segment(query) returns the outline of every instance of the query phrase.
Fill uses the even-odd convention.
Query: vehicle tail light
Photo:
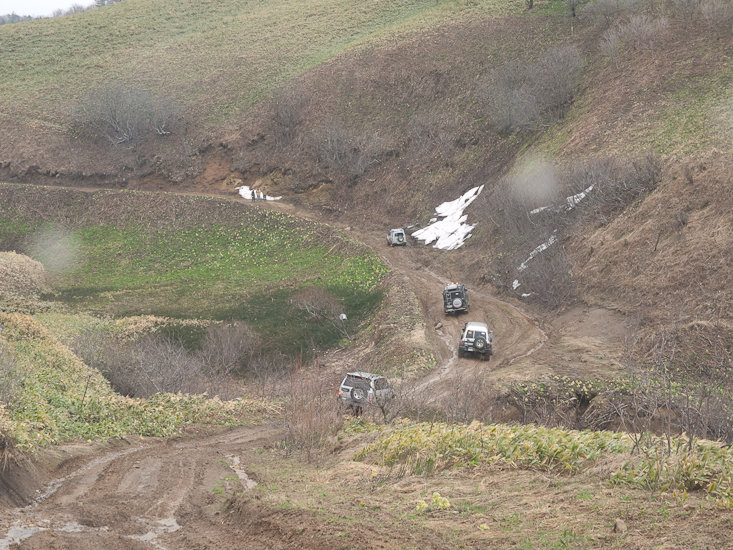
[[[373,398],[372,400],[372,397],[369,397],[369,402],[372,402]]]
[[[339,388],[338,392],[338,396],[341,396],[342,394],[341,390]]]

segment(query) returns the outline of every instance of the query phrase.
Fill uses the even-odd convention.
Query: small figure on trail
[[[251,192],[251,199],[253,202],[256,198],[256,193],[254,189],[252,189]]]

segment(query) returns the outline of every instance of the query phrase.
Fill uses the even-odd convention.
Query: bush
[[[639,12],[646,4],[645,0],[596,0],[586,6],[583,11],[583,15],[598,23],[609,24],[615,19],[623,15]]]
[[[703,0],[700,4],[700,12],[705,22],[713,29],[720,33],[729,33],[733,32],[733,6],[729,1],[721,0]]]
[[[257,336],[243,323],[234,323],[226,325],[214,324],[207,327],[200,350],[187,350],[179,339],[151,335],[147,335],[133,341],[126,341],[96,329],[85,330],[74,341],[73,348],[86,364],[100,371],[119,394],[136,397],[146,397],[163,392],[169,393],[214,394],[227,398],[236,393],[232,386],[234,373],[244,371],[255,359]]]
[[[287,426],[288,434],[286,440],[288,447],[305,453],[308,461],[314,459],[318,453],[341,428],[343,424],[343,417],[340,413],[333,388],[337,387],[337,383],[331,384],[324,384],[322,378],[311,373],[306,372],[302,365],[297,363],[288,374],[285,389],[287,393],[285,399],[284,412],[287,419]]]
[[[46,273],[44,267],[41,263],[26,256],[12,252],[0,252],[0,299],[18,297],[37,299],[41,293],[47,290],[46,281]]]
[[[284,148],[295,139],[298,128],[304,121],[304,112],[307,102],[305,93],[298,89],[287,88],[281,90],[277,95],[273,101],[273,110],[271,128],[275,142],[279,148]]]
[[[315,154],[318,162],[326,167],[353,177],[358,177],[362,175],[372,166],[378,163],[382,152],[382,141],[377,134],[357,134],[348,129],[342,122],[336,119],[332,119],[323,126],[316,130],[313,141],[316,145]]]
[[[625,45],[634,50],[645,49],[653,49],[657,41],[666,34],[669,28],[669,21],[664,17],[655,17],[645,14],[631,15],[627,20],[617,24],[603,33],[600,43],[600,52],[614,60]]]
[[[551,50],[533,63],[516,61],[510,62],[491,74],[479,95],[483,95],[489,119],[492,125],[500,131],[511,131],[535,128],[541,121],[560,119],[572,101],[577,81],[583,67],[583,59],[578,49],[573,46],[561,46]]]
[[[134,142],[151,134],[166,135],[171,134],[173,123],[181,117],[172,99],[161,97],[154,97],[144,90],[117,83],[113,83],[93,90],[78,104],[73,115],[74,123],[79,134],[100,137],[109,143],[115,145]]]
[[[489,195],[487,206],[495,235],[492,240],[500,243],[500,251],[490,262],[491,277],[495,285],[508,291],[517,291],[516,281],[522,286],[518,293],[527,294],[534,302],[550,308],[560,306],[575,295],[569,264],[563,250],[556,250],[564,238],[588,224],[606,223],[630,204],[653,190],[661,177],[657,157],[649,156],[623,163],[615,158],[595,159],[584,162],[577,162],[561,170],[540,161],[529,163],[515,174],[502,180]]]

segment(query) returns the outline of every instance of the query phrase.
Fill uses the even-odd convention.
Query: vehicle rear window
[[[364,378],[352,375],[347,375],[345,380],[343,383],[344,386],[352,387],[359,382],[362,382],[366,380]]]

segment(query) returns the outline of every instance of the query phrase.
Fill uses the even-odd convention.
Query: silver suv
[[[453,283],[444,287],[443,293],[444,313],[446,314],[453,313],[457,314],[461,312],[469,312],[468,290],[464,285]]]
[[[459,358],[471,353],[476,353],[480,354],[482,360],[489,360],[493,352],[493,331],[490,331],[485,323],[475,322],[467,322],[463,328],[459,342],[458,349]]]
[[[371,405],[385,406],[394,396],[394,391],[385,377],[380,375],[363,372],[351,372],[347,373],[338,390],[339,402],[352,408],[360,408]]]
[[[387,244],[391,246],[407,246],[406,236],[403,228],[399,228],[389,230],[387,238]]]

